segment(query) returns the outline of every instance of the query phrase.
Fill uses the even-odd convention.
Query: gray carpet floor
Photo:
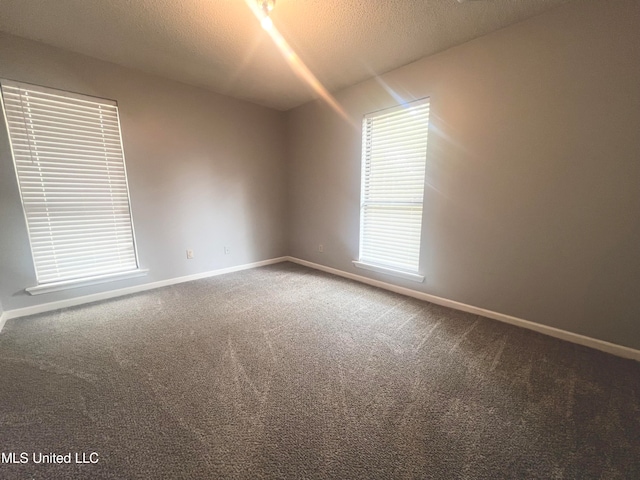
[[[282,478],[388,479],[399,478],[541,478],[640,478],[640,364],[479,317],[408,298],[288,263],[283,263],[8,322],[0,337],[0,451],[29,454],[29,464],[0,464],[1,479],[143,478],[147,479]],[[97,464],[33,464],[32,453],[99,453]]]

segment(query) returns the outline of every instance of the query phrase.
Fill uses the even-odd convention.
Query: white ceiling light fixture
[[[261,22],[263,28],[268,31],[273,28],[273,23],[269,15],[273,9],[275,5],[275,0],[257,0],[258,5],[263,15]]]

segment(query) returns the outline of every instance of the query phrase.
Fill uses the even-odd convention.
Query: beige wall
[[[141,267],[150,269],[147,277],[31,297],[23,289],[36,283],[4,121],[0,123],[0,300],[7,310],[144,283],[162,280],[286,255],[284,196],[285,117],[283,113],[40,44],[10,36],[0,34],[0,77],[118,100],[134,220]],[[186,248],[194,249],[195,259],[186,260]],[[224,255],[224,245],[231,247],[230,255]]]
[[[629,0],[579,1],[407,66],[337,93],[337,99],[356,122],[355,129],[324,105],[316,102],[292,110],[288,117],[290,254],[300,258],[506,314],[631,347],[640,348],[640,2]],[[421,258],[424,285],[359,270],[350,263],[358,257],[361,133],[362,114],[397,104],[390,92],[407,100],[431,96],[431,112]],[[317,252],[321,242],[326,252]]]

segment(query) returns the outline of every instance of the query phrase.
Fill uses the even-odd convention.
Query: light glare
[[[266,17],[262,18],[261,23],[262,28],[266,30],[266,31],[270,31],[273,27],[273,23],[270,17],[268,16],[264,16]]]
[[[262,26],[268,33],[294,72],[304,81],[329,105],[350,124],[355,128],[360,128],[353,121],[336,100],[324,87],[320,82],[306,66],[273,24],[270,18],[260,9],[255,1],[251,0],[244,0],[247,5],[261,22]],[[267,20],[269,27],[265,26]]]

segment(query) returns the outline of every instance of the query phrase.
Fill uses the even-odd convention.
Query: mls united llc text
[[[96,452],[76,452],[74,453],[70,452],[61,454],[52,452],[48,453],[36,452],[30,454],[27,452],[1,452],[1,464],[25,464],[29,463],[40,464],[95,464],[99,462],[99,454]]]

